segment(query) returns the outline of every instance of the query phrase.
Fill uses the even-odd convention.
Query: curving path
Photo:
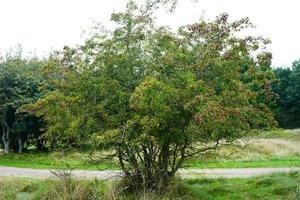
[[[178,175],[183,178],[199,178],[203,177],[208,178],[247,178],[275,173],[286,173],[294,171],[300,171],[300,168],[243,168],[239,169],[194,169],[186,170],[188,169],[179,170]],[[52,170],[38,169],[17,168],[13,167],[0,167],[0,177],[9,177],[32,178],[39,178],[43,179],[50,178],[55,178],[51,171]],[[109,170],[101,171],[77,170],[72,171],[72,176],[76,178],[86,178],[90,179],[95,178],[103,180],[115,178],[119,178],[122,174],[118,171],[113,171]]]

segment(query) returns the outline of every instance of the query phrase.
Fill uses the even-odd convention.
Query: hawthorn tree
[[[169,3],[158,1],[147,1],[145,6],[139,7],[134,1],[129,1],[126,12],[112,14],[112,21],[118,25],[112,32],[104,31],[91,37],[84,45],[78,48],[67,48],[50,61],[52,66],[61,72],[52,71],[55,89],[29,108],[39,116],[43,116],[48,126],[46,133],[57,138],[61,144],[94,145],[97,150],[104,150],[112,153],[108,158],[116,158],[131,189],[136,192],[142,189],[155,190],[164,188],[187,159],[220,147],[248,134],[253,129],[269,128],[275,125],[272,112],[268,106],[272,99],[270,85],[274,78],[270,65],[272,55],[267,50],[268,40],[261,37],[250,36],[238,37],[238,33],[253,26],[247,18],[231,22],[226,14],[222,14],[212,21],[202,20],[198,23],[181,27],[177,32],[173,32],[166,27],[155,27],[153,12],[161,3]]]

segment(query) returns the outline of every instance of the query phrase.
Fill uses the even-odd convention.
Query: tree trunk
[[[161,154],[162,160],[161,167],[160,184],[161,184],[160,187],[163,187],[168,185],[170,179],[168,171],[169,160],[170,152],[169,146],[170,147],[168,143],[165,143],[162,147]]]
[[[36,140],[36,143],[37,151],[45,151],[46,140],[40,138]]]
[[[9,153],[9,141],[3,141],[4,145],[4,153],[7,154]]]
[[[18,140],[18,152],[20,155],[23,151],[23,145],[21,137],[19,135]]]
[[[56,150],[57,148],[57,140],[54,138],[52,138],[51,143],[51,148],[50,146],[51,150]]]
[[[9,149],[10,139],[9,137],[10,131],[9,127],[6,121],[6,112],[4,112],[4,113],[1,120],[2,130],[3,134],[2,135],[2,139],[4,146],[4,153],[7,154],[9,153]]]

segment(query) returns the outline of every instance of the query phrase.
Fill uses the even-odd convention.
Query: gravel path
[[[287,173],[293,171],[300,171],[300,168],[244,168],[240,169],[202,169],[180,170],[178,173],[179,176],[183,178],[198,178],[202,177],[209,178],[247,178],[257,176],[283,172]],[[54,177],[50,170],[32,169],[21,168],[7,167],[0,167],[0,177],[10,177],[33,178],[49,178]],[[108,170],[104,171],[97,171],[79,170],[75,170],[71,174],[76,178],[97,178],[102,180],[116,178],[121,176],[121,173],[118,171],[112,171]]]

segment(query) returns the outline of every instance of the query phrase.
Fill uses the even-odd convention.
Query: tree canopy
[[[298,60],[293,63],[292,68],[278,68],[274,70],[277,80],[273,85],[273,89],[276,94],[278,94],[278,105],[275,110],[276,115],[276,119],[278,120],[280,126],[284,128],[300,128],[300,60]]]
[[[2,130],[2,135],[1,135],[4,147],[5,153],[8,153],[11,146],[17,152],[22,152],[25,142],[29,143],[31,138],[37,139],[41,133],[39,129],[41,128],[39,120],[34,116],[20,109],[23,105],[31,103],[37,100],[42,95],[38,89],[40,80],[37,75],[39,67],[42,65],[42,61],[33,59],[31,60],[22,59],[20,54],[16,53],[13,53],[5,57],[0,63],[0,126]]]
[[[144,187],[148,189],[158,189],[166,186],[179,168],[183,166],[184,161],[194,156],[222,146],[248,134],[252,130],[276,126],[270,106],[273,100],[271,85],[275,77],[270,66],[272,55],[266,48],[270,41],[261,37],[251,36],[238,37],[238,33],[253,26],[247,17],[236,21],[230,21],[228,14],[222,14],[214,20],[202,20],[197,23],[184,26],[174,33],[167,27],[157,27],[152,13],[165,1],[148,1],[142,8],[133,1],[129,1],[126,12],[112,14],[112,21],[116,23],[116,28],[112,31],[104,31],[96,34],[87,40],[85,44],[77,48],[65,47],[64,51],[52,56],[44,69],[43,75],[46,82],[45,87],[50,88],[46,95],[26,109],[44,119],[47,125],[46,136],[62,145],[72,147],[94,147],[98,150],[105,150],[111,153],[109,158],[115,157],[124,173],[126,179],[130,184],[130,188],[136,191]]]

